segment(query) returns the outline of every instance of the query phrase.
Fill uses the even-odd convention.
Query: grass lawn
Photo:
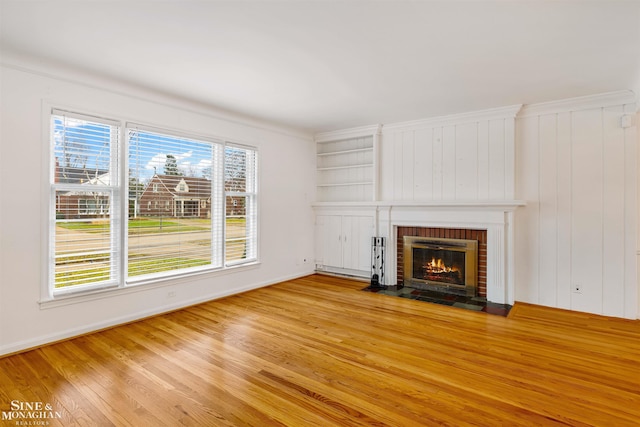
[[[164,233],[182,232],[191,231],[206,231],[211,229],[211,221],[207,219],[185,219],[177,220],[173,218],[135,218],[128,221],[128,231],[129,235],[138,235]],[[105,220],[93,220],[91,221],[59,221],[56,225],[62,228],[70,230],[85,231],[93,233],[102,233],[109,232],[109,222]]]
[[[155,218],[151,219],[143,218],[135,218],[128,221],[128,236],[163,233],[167,233],[193,231],[206,231],[211,229],[211,222],[208,220],[199,220],[189,219],[178,222],[174,219],[159,219]]]
[[[94,220],[90,222],[78,221],[70,222],[58,220],[56,225],[59,227],[70,230],[76,230],[94,232],[105,232],[109,231],[110,226],[109,221],[105,220]]]
[[[128,272],[129,276],[134,276],[144,274],[156,273],[178,269],[189,268],[211,264],[211,260],[180,257],[176,257],[172,258],[163,258],[160,265],[157,260],[139,260],[133,259],[128,262]]]
[[[177,257],[171,258],[164,258],[160,265],[157,260],[131,260],[128,264],[128,272],[129,276],[134,276],[144,274],[148,274],[206,265],[211,262],[208,260]],[[67,286],[72,286],[108,280],[110,271],[109,265],[102,265],[88,266],[85,268],[80,267],[80,270],[56,272],[56,288],[61,288]]]
[[[173,248],[171,233],[178,233],[195,231],[210,232],[212,224],[211,220],[199,218],[155,218],[131,218],[128,223],[128,235],[143,240],[148,236],[149,242],[143,242],[156,251],[164,245],[163,239],[168,242],[163,254],[159,259],[148,259],[141,255],[133,256],[131,253],[127,263],[129,277],[208,265],[211,261],[207,259],[202,259],[195,255],[190,257],[188,251],[178,255]],[[56,261],[55,288],[105,281],[110,279],[109,253],[99,253],[99,247],[93,247],[93,253],[80,253],[87,247],[80,245],[77,250],[58,254]],[[227,235],[226,260],[242,259],[246,253],[246,218],[242,217],[226,218],[226,231]],[[110,222],[100,219],[84,221],[59,221],[57,225],[67,230],[108,235]],[[184,244],[203,246],[211,246],[211,241],[196,233],[188,236]],[[82,243],[81,236],[71,235],[70,239],[76,239]],[[68,237],[62,232],[59,237],[64,240]],[[175,239],[183,239],[183,236],[175,235]],[[89,242],[94,238],[87,236]],[[199,256],[203,256],[200,250]]]

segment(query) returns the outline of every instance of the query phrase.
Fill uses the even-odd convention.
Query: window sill
[[[261,264],[258,260],[250,263],[231,266],[219,269],[211,270],[198,271],[170,277],[152,279],[130,283],[120,287],[107,287],[103,288],[64,294],[52,298],[39,301],[40,309],[47,309],[59,307],[101,299],[130,294],[163,287],[176,285],[191,282],[197,278],[208,277],[217,277],[245,270],[257,269]]]

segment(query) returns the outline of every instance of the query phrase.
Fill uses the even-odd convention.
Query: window
[[[257,154],[255,149],[204,138],[193,138],[163,130],[111,120],[54,110],[51,117],[51,213],[50,290],[53,295],[110,286],[119,287],[186,273],[222,268],[257,261]],[[126,167],[122,182],[118,178],[121,164]]]
[[[257,204],[256,154],[255,150],[240,147],[228,146],[225,150],[225,165],[224,169],[226,209],[225,250],[225,262],[229,265],[239,262],[256,259],[257,237]]]
[[[117,237],[116,217],[113,213],[118,211],[118,202],[120,198],[120,189],[118,185],[118,152],[120,129],[117,122],[54,110],[51,117],[51,191],[50,260],[49,274],[52,288],[60,292],[72,288],[78,289],[116,284],[120,277],[118,258],[120,247]]]
[[[214,171],[222,169],[221,160],[223,144],[176,136],[154,129],[131,125],[128,130],[129,150],[129,181],[142,183],[143,188],[152,179],[158,181],[154,184],[167,189],[168,193],[143,192],[140,196],[141,203],[153,203],[153,209],[146,215],[129,216],[127,255],[129,278],[153,277],[177,270],[194,269],[205,267],[217,268],[222,266],[220,243],[222,239],[222,208],[207,209],[201,207],[200,200],[217,199],[222,203],[222,197],[219,191],[215,194],[215,180],[221,180]],[[163,204],[168,207],[171,199],[176,208],[171,212],[161,208]],[[184,194],[188,186],[191,190],[188,195]]]

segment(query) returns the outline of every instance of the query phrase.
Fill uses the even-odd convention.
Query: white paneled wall
[[[519,105],[504,108],[419,121],[385,125],[382,131],[380,154],[380,178],[381,200],[396,201],[483,201],[510,200],[514,198],[514,159],[515,135],[514,128],[515,116],[519,109]]]
[[[526,200],[526,206],[518,211],[516,217],[516,300],[549,306],[613,316],[636,318],[638,285],[636,275],[637,171],[636,126],[623,127],[620,120],[623,115],[636,115],[633,93],[618,93],[524,107],[516,122],[516,198]]]

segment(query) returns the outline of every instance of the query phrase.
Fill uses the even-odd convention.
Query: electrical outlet
[[[176,296],[176,292],[174,291],[170,291],[167,293],[167,297],[170,298],[174,298]]]
[[[575,282],[572,286],[572,291],[575,293],[582,293],[582,288],[580,284],[576,283]]]

